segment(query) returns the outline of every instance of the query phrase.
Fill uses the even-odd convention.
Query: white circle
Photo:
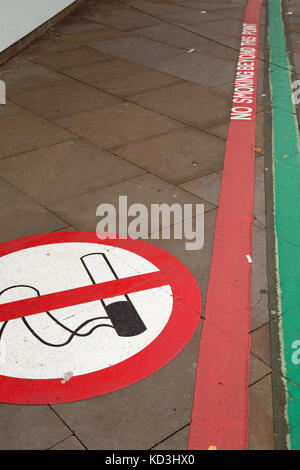
[[[6,325],[0,323],[3,330],[0,343],[0,375],[17,378],[30,379],[55,379],[86,374],[104,369],[123,361],[136,354],[146,347],[162,332],[170,317],[173,305],[172,291],[170,285],[133,293],[128,295],[146,328],[144,332],[135,336],[123,337],[118,335],[100,301],[90,302],[49,312],[70,330],[78,328],[84,322],[100,316],[107,319],[92,321],[79,331],[86,334],[96,325],[110,325],[110,327],[100,327],[86,337],[75,336],[66,346],[61,347],[47,346],[33,335],[21,318],[9,321]],[[83,256],[93,253],[105,255],[118,278],[121,278],[158,271],[157,267],[140,256],[127,250],[116,247],[94,243],[72,242],[68,243],[56,243],[28,248],[0,257],[0,304],[31,297],[38,295],[34,289],[42,295],[90,285],[92,282],[81,260]],[[46,313],[24,317],[34,332],[46,342],[58,345],[68,341],[71,333],[60,326]],[[96,283],[116,279],[112,272],[103,265],[99,268],[97,256],[92,256],[88,258]],[[115,298],[104,301],[108,304],[119,299]]]

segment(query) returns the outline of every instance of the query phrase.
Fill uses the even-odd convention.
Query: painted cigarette
[[[146,327],[134,306],[127,294],[123,295],[101,300],[101,302],[118,335],[124,337],[136,336],[142,333],[146,330]],[[101,283],[118,279],[118,277],[107,257],[104,253],[90,253],[80,258],[86,271],[87,272],[92,283],[95,284]]]

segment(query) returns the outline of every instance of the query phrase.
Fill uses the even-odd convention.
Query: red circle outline
[[[98,238],[95,232],[58,232],[22,238],[0,244],[1,257],[14,252],[37,246],[55,243],[78,242],[103,244],[119,247],[139,255],[143,257],[155,265],[162,273],[166,273],[167,282],[171,287],[174,299],[172,312],[169,320],[162,332],[147,346],[141,351],[127,359],[110,367],[94,372],[73,377],[66,384],[61,384],[61,379],[24,379],[2,376],[0,374],[0,402],[15,404],[52,404],[76,401],[90,398],[112,392],[128,386],[151,375],[172,360],[185,346],[193,335],[199,322],[202,308],[202,302],[200,290],[194,278],[187,268],[176,258],[160,248],[141,240],[136,240],[124,237],[108,238],[104,240]]]

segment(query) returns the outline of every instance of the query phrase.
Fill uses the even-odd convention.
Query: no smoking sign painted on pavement
[[[143,241],[128,239],[115,239],[99,240],[94,232],[61,232],[24,238],[4,243],[0,247],[0,402],[22,404],[36,404],[59,403],[85,399],[118,390],[146,377],[162,367],[177,355],[191,338],[200,320],[201,308],[201,296],[197,283],[184,265],[175,258],[163,250]]]

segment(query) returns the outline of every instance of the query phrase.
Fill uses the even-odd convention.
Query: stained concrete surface
[[[190,269],[200,287],[204,306],[212,251],[215,222],[239,42],[246,0],[225,1],[179,0],[91,0],[0,68],[0,78],[7,82],[8,104],[0,107],[0,143],[1,241],[38,233],[62,230],[96,230],[96,207],[103,202],[117,204],[119,195],[127,195],[130,202],[141,202],[147,205],[158,202],[203,203],[205,207],[205,247],[197,253],[185,250],[184,240],[148,240],[174,255]],[[189,344],[173,361],[151,376],[129,387],[107,395],[76,403],[34,407],[0,405],[0,448],[73,449],[186,449],[191,415],[197,357],[201,330],[200,326]],[[262,103],[258,115],[256,173],[256,204],[255,208],[252,303],[250,394],[249,445],[251,449],[273,448],[269,350],[264,210]],[[264,65],[261,54],[260,69]],[[263,93],[260,82],[259,95]]]

